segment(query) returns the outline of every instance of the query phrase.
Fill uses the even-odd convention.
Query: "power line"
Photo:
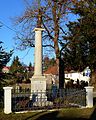
[[[10,30],[16,33],[16,34],[20,33],[22,35],[21,33],[13,29],[4,23],[5,22],[0,21],[0,27],[4,26],[3,25]]]
[[[21,58],[19,59],[24,59],[28,54],[30,52],[31,48],[29,48],[26,54]]]

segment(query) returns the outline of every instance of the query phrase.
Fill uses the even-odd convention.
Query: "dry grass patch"
[[[2,112],[0,112],[0,120],[91,120],[92,116],[96,118],[96,114],[95,117],[93,114],[95,110],[95,108],[88,109],[86,108],[82,109],[78,108],[66,108],[66,109],[51,111],[34,112],[22,113],[14,113],[6,115]]]

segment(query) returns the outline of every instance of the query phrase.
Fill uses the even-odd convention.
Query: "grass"
[[[34,112],[20,113],[12,113],[7,115],[5,114],[1,111],[0,112],[0,120],[96,120],[96,109],[94,108],[89,108],[91,109],[86,108],[82,109],[78,108],[66,108],[66,109],[51,111]]]

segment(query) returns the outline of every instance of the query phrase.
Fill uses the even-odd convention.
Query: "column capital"
[[[42,28],[34,28],[33,32],[34,31],[44,31],[46,29]]]
[[[93,89],[95,87],[91,86],[88,86],[83,88],[87,89]]]
[[[3,87],[4,90],[9,90],[13,89],[13,87]]]

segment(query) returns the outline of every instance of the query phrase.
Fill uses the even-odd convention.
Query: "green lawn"
[[[66,109],[51,111],[34,112],[20,113],[14,113],[6,115],[7,114],[4,114],[1,110],[0,115],[0,120],[96,120],[96,109],[94,108],[89,109],[87,108],[82,109],[78,108],[66,108]]]

